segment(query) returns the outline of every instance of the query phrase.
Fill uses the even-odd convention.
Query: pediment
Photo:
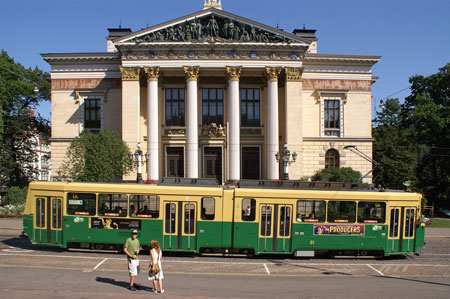
[[[220,10],[214,8],[210,8],[184,17],[139,31],[120,38],[114,41],[115,45],[128,44],[169,43],[199,43],[203,42],[226,43],[243,43],[298,44],[309,45],[310,41],[306,40],[272,27],[246,19],[236,15]]]

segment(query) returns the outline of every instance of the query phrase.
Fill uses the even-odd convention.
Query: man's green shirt
[[[126,247],[128,252],[131,256],[135,255],[136,251],[138,250],[140,246],[140,242],[137,238],[133,240],[131,237],[126,240],[124,247]],[[127,256],[128,260],[132,260],[134,258],[131,258]],[[135,258],[138,259],[138,257]]]

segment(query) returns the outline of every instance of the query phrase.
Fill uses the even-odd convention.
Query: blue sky
[[[438,68],[450,62],[450,0],[317,0],[311,1],[293,0],[222,0],[223,10],[274,27],[278,26],[288,32],[296,28],[317,29],[316,35],[319,39],[318,53],[374,55],[382,56],[381,61],[373,67],[373,73],[380,78],[373,86],[373,96],[376,102],[401,90],[404,90],[392,96],[402,99],[409,94],[409,85],[408,78],[416,74],[427,75],[438,72]],[[0,22],[0,47],[17,61],[27,67],[37,66],[46,71],[50,71],[49,65],[41,58],[40,53],[100,52],[106,51],[106,42],[107,28],[117,28],[121,22],[123,28],[130,28],[135,31],[199,11],[203,8],[203,0],[4,0],[0,0],[1,15]],[[39,111],[45,118],[50,118],[50,104],[41,105]]]

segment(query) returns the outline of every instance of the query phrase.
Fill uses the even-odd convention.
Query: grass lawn
[[[432,225],[427,225],[427,227],[435,227],[450,228],[450,219],[440,218],[430,218]]]

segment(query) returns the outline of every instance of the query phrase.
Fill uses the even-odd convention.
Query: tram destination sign
[[[91,228],[106,229],[120,229],[135,230],[133,229],[140,230],[141,228],[141,220],[120,219],[120,218],[99,217],[97,218],[91,218]]]
[[[315,224],[313,230],[313,234],[316,235],[354,235],[363,236],[365,233],[365,226],[363,225],[327,225]]]

